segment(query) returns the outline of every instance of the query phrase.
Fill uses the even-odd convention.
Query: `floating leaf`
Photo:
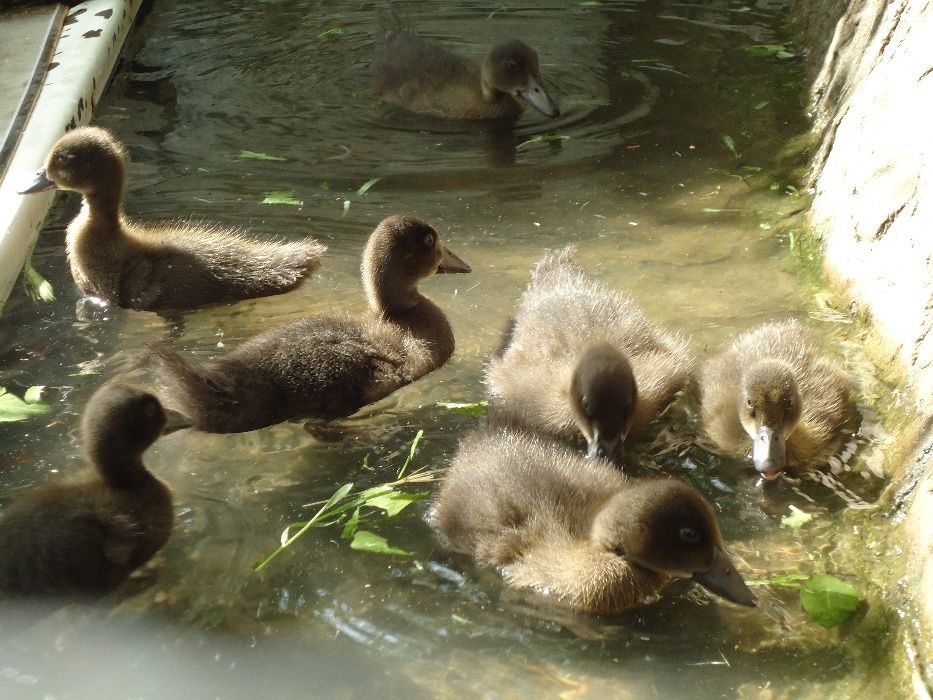
[[[851,616],[858,606],[859,599],[853,586],[835,577],[827,575],[814,575],[801,588],[800,597],[803,607],[812,618],[823,627],[830,628],[843,623]]]
[[[359,530],[355,534],[350,544],[351,548],[361,551],[392,555],[410,556],[412,553],[390,545],[386,539],[369,531],[363,530]]]
[[[42,301],[48,303],[56,299],[52,285],[33,267],[32,260],[32,255],[30,254],[25,261],[23,269],[23,280],[28,295],[35,301]]]
[[[341,539],[351,539],[356,533],[359,527],[360,519],[360,507],[357,507],[354,511],[352,516],[348,519],[343,528],[341,534]]]
[[[755,45],[746,45],[742,48],[750,54],[757,57],[774,58],[781,60],[786,60],[797,56],[794,52],[790,51],[788,46],[784,44],[757,44]]]
[[[346,217],[349,212],[351,203],[350,200],[343,200],[343,204],[342,215],[344,217]]]
[[[436,406],[455,413],[459,413],[471,416],[482,416],[486,414],[488,405],[488,401],[483,400],[479,401],[465,403],[457,402],[436,402]]]
[[[790,505],[790,514],[782,517],[781,522],[781,528],[792,528],[796,532],[804,525],[813,520],[813,515],[805,512],[793,505]]]
[[[756,110],[760,110],[762,109],[770,103],[770,100],[766,100],[758,103],[754,106],[755,111]]]
[[[335,27],[320,33],[317,37],[319,39],[325,39],[337,37],[343,35],[344,31],[343,28]]]
[[[387,516],[392,517],[400,513],[408,506],[412,503],[422,500],[427,496],[427,492],[401,492],[392,490],[369,499],[364,504],[384,510]]]
[[[378,182],[383,178],[379,177],[374,177],[367,181],[362,185],[358,189],[356,193],[360,196],[365,194]]]
[[[555,134],[549,134],[545,135],[540,135],[516,145],[516,150],[520,150],[528,146],[541,143],[549,143],[565,141],[571,138],[571,136]]]
[[[742,156],[737,152],[735,142],[733,138],[727,134],[722,134],[721,139],[725,146],[726,146],[736,159],[738,159]]]
[[[273,191],[265,193],[264,199],[262,201],[263,204],[281,204],[299,206],[303,206],[303,202],[294,198],[294,191]]]
[[[415,436],[410,447],[409,453],[404,463],[397,474],[397,478],[402,478],[413,460],[419,445],[423,437],[424,433],[423,429],[420,429]]]
[[[51,409],[50,405],[39,399],[43,387],[30,387],[22,399],[8,392],[4,387],[0,387],[0,422],[15,422],[25,420],[32,417],[48,413]]]
[[[746,580],[747,585],[752,586],[763,586],[763,585],[799,588],[801,584],[809,579],[809,575],[798,572],[790,572],[778,575],[768,579],[756,579]]]
[[[286,161],[286,158],[248,150],[242,150],[239,154],[239,159],[247,159],[265,161]]]
[[[329,181],[325,180],[320,182],[318,188],[323,191],[328,191],[330,190],[330,186]]]

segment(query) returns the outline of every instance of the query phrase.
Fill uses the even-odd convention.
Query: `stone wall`
[[[920,661],[918,667],[928,686],[933,682],[933,432],[930,427],[933,414],[933,224],[933,0],[798,0],[794,11],[801,40],[811,50],[812,108],[817,138],[809,183],[815,193],[811,214],[812,230],[823,240],[825,272],[831,283],[860,310],[867,311],[895,365],[899,365],[923,419],[912,453],[894,479],[892,507],[908,510],[893,536],[908,553],[907,580],[917,618],[908,625],[908,635]]]

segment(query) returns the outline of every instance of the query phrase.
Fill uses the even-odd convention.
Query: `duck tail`
[[[157,385],[159,396],[163,404],[188,416],[193,420],[195,429],[213,432],[230,432],[224,425],[223,416],[235,414],[236,396],[231,392],[230,381],[209,364],[186,360],[163,344],[151,344],[150,369]]]
[[[532,271],[531,284],[536,287],[547,286],[556,283],[567,270],[577,270],[578,266],[575,261],[578,250],[576,245],[570,244],[560,249],[548,251],[544,257],[540,260]]]

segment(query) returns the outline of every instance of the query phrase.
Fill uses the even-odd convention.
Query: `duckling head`
[[[467,273],[472,270],[468,264],[446,248],[434,228],[418,218],[407,215],[394,215],[383,220],[371,234],[363,257],[362,275],[371,307],[378,309],[404,310],[414,307],[419,301],[416,288],[419,281],[434,274],[445,273]]]
[[[632,482],[606,502],[594,519],[590,536],[594,543],[636,564],[671,577],[692,578],[712,592],[739,605],[755,606],[755,598],[734,566],[725,550],[714,511],[707,501],[692,487],[682,481],[663,479],[645,479]]]
[[[482,68],[482,82],[485,90],[507,93],[522,102],[526,102],[539,111],[549,117],[557,117],[560,113],[559,108],[543,87],[537,54],[531,47],[515,39],[496,44],[489,49],[485,57]]]
[[[74,129],[59,139],[48,154],[43,168],[36,173],[34,181],[19,194],[27,194],[44,191],[55,188],[76,191],[84,195],[106,192],[121,194],[125,175],[125,168],[128,157],[123,147],[110,132],[103,128],[86,126]]]
[[[130,385],[114,383],[105,385],[96,391],[87,404],[83,417],[82,432],[86,452],[90,461],[100,469],[106,481],[114,485],[130,483],[143,471],[141,454],[161,436],[192,425],[192,421],[182,414],[163,408],[156,396]]]
[[[572,375],[570,387],[570,401],[578,427],[588,442],[587,458],[601,457],[610,460],[614,459],[631,426],[637,397],[637,388],[630,364],[625,355],[608,343],[601,342],[589,346],[580,357]]]
[[[772,480],[778,477],[786,464],[786,439],[798,424],[802,413],[800,393],[792,369],[785,363],[775,360],[766,360],[753,365],[744,377],[738,410],[742,426],[753,442],[752,456],[755,469],[766,479]]]

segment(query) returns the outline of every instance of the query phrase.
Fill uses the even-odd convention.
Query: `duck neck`
[[[122,216],[122,202],[124,187],[124,174],[120,172],[99,187],[94,190],[83,193],[83,204],[88,219],[98,235],[109,232],[116,232],[120,230],[120,223]]]
[[[142,454],[126,454],[112,451],[102,445],[89,448],[87,456],[89,460],[95,467],[103,480],[108,486],[118,489],[126,489],[135,487],[155,479],[142,463]]]

